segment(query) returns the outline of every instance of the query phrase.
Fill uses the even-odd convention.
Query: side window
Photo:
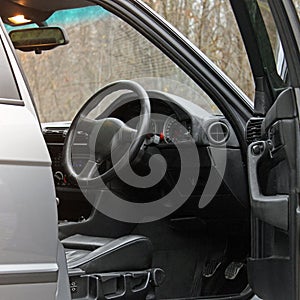
[[[300,17],[300,0],[293,0],[295,7],[299,17]]]
[[[284,53],[278,32],[277,31],[274,18],[273,18],[269,4],[266,0],[258,0],[259,8],[260,6],[260,11],[262,16],[268,33],[272,48],[277,71],[278,75],[280,76],[284,83],[289,83],[289,77],[286,59]],[[293,0],[299,18],[300,12],[300,0]]]
[[[0,99],[20,99],[20,97],[12,71],[11,67],[9,63],[7,55],[5,51],[4,46],[1,40],[0,41],[0,93]]]
[[[282,46],[276,27],[271,10],[268,3],[264,0],[259,0],[258,2],[260,9],[266,28],[270,41],[272,49],[278,75],[279,75],[284,82],[288,82],[288,72],[287,65]]]

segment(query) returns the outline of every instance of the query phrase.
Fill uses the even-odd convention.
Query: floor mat
[[[173,230],[166,222],[161,221],[150,224],[139,224],[133,233],[144,235],[150,238],[154,246],[155,250],[153,260],[153,266],[162,268],[166,272],[166,277],[165,281],[157,291],[159,299],[166,299],[191,297],[200,292],[202,276],[199,279],[198,274],[202,274],[203,265],[204,265],[207,253],[207,239],[206,234],[181,232]]]

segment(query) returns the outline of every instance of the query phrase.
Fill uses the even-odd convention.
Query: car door
[[[282,1],[230,0],[240,28],[248,54],[256,85],[254,116],[248,121],[246,136],[248,143],[248,168],[251,209],[251,253],[248,263],[248,273],[250,285],[256,295],[264,299],[299,299],[299,168],[300,158],[299,129],[300,74],[299,37],[299,19],[291,0]],[[273,32],[276,32],[276,39],[271,40],[270,26],[269,22],[274,23]],[[280,52],[280,68],[277,68],[275,57]],[[282,78],[277,74],[279,70],[288,75]],[[287,73],[281,70],[283,65],[287,66]],[[275,49],[274,44],[280,48]]]
[[[22,299],[26,300],[39,299],[49,300],[57,299],[64,300],[71,299],[64,250],[58,241],[57,226],[57,217],[54,186],[51,169],[50,157],[45,144],[31,98],[23,77],[11,48],[3,25],[0,18],[0,139],[0,237],[0,299]]]

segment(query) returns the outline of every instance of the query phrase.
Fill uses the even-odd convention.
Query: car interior
[[[95,6],[85,1],[74,1],[69,5],[55,1],[47,6],[45,1],[31,1],[31,6],[19,5],[19,1],[8,1],[3,8],[2,20],[18,7],[24,15],[29,15],[33,23],[59,26],[64,29],[68,41],[54,49],[36,48],[18,51],[18,55],[36,99],[44,138],[50,154],[58,204],[58,224],[59,238],[65,249],[72,299],[198,299],[212,297],[242,297],[249,290],[246,266],[246,260],[250,250],[250,211],[244,148],[240,135],[234,126],[216,105],[205,88],[200,87],[172,61],[138,32],[111,12],[112,8]],[[131,169],[137,177],[146,178],[154,171],[158,180],[148,185],[142,180],[140,184],[134,175],[129,176]],[[129,209],[143,206],[150,209],[144,216]],[[42,101],[47,104],[53,119],[42,108]],[[7,21],[8,31],[20,29]],[[72,56],[85,52],[75,62]],[[150,203],[159,203],[152,213]],[[73,13],[72,18],[67,18],[67,8]],[[242,126],[246,127],[246,120],[241,119]],[[34,93],[42,89],[43,96]],[[38,85],[34,76],[40,76]],[[29,71],[34,64],[35,71]]]
[[[201,166],[198,178],[193,190],[187,201],[167,217],[152,222],[132,224],[115,220],[98,211],[84,196],[91,200],[93,192],[89,190],[83,194],[76,181],[69,180],[62,159],[66,150],[66,131],[71,130],[67,127],[51,127],[47,126],[43,128],[45,139],[54,162],[53,169],[57,192],[60,202],[58,210],[60,222],[59,227],[60,237],[65,247],[69,268],[80,268],[89,273],[97,272],[98,265],[101,272],[111,271],[142,270],[154,267],[161,281],[161,285],[155,289],[158,299],[190,298],[200,296],[239,294],[247,287],[247,279],[245,262],[249,249],[249,212],[245,171],[237,139],[231,126],[224,117],[211,115],[183,99],[165,93],[148,91],[152,115],[149,133],[164,132],[165,136],[157,145],[151,140],[144,150],[142,156],[132,162],[133,169],[142,176],[149,172],[147,163],[152,156],[158,153],[167,161],[167,170],[161,181],[154,186],[146,189],[133,187],[125,183],[117,177],[107,183],[108,189],[125,200],[137,203],[154,201],[168,194],[177,183],[181,169],[180,155],[176,146],[179,141],[189,147],[189,139],[197,140],[197,150]],[[134,119],[141,109],[139,103],[130,92],[118,99],[120,106],[107,113],[110,118],[116,118],[125,122]],[[208,200],[200,198],[209,179],[218,180],[218,166],[214,165],[211,147],[221,151],[226,147],[226,168],[216,194]],[[85,133],[78,137],[78,143],[73,143],[74,153],[73,166],[79,174],[89,159],[87,149],[88,135]],[[93,257],[103,252],[105,261],[96,262]],[[90,262],[80,259],[86,255],[91,258]],[[191,174],[194,165],[186,166]],[[104,191],[101,197],[106,198]],[[107,250],[112,253],[106,255]]]

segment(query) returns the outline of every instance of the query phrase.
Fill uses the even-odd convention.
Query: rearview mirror
[[[38,54],[43,51],[52,49],[58,46],[67,45],[68,41],[64,32],[61,28],[57,27],[37,27],[39,28],[22,29],[18,30],[14,30],[9,33],[9,35],[15,48],[26,52],[30,51],[34,51]]]

